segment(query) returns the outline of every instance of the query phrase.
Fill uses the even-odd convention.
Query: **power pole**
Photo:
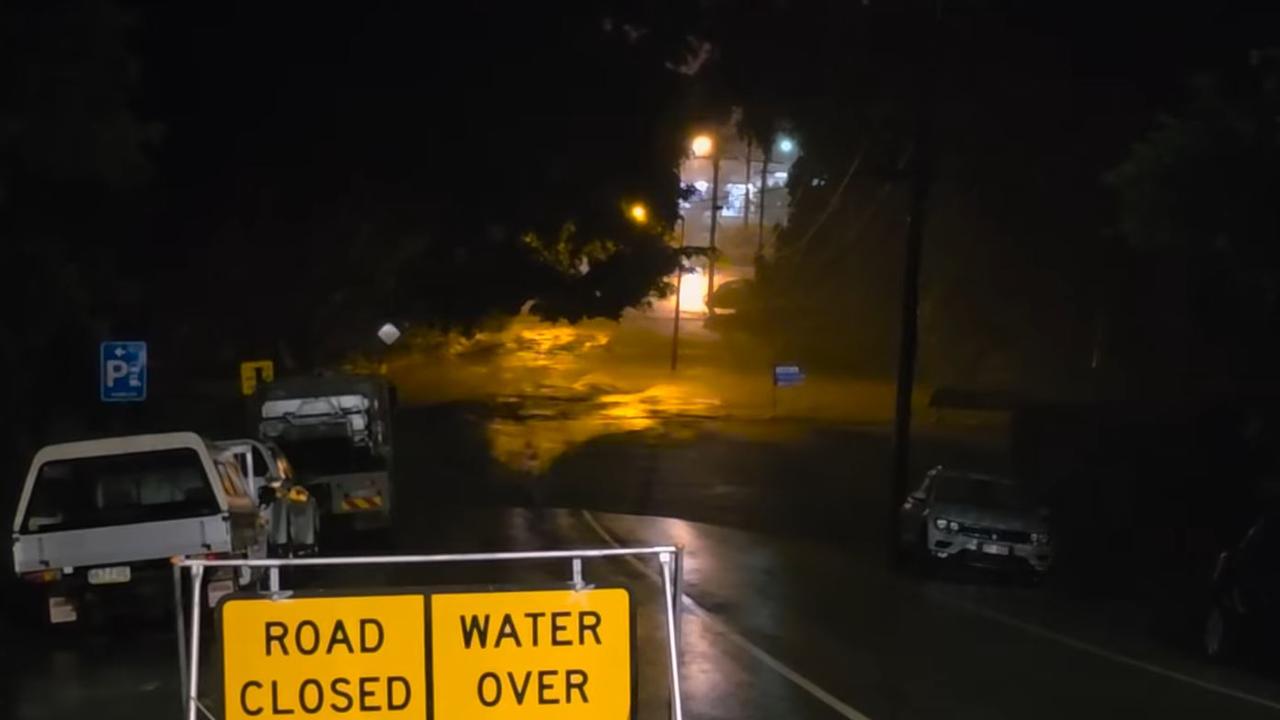
[[[932,20],[926,20],[921,32],[922,50],[918,72],[918,93],[913,146],[914,150],[913,175],[903,271],[901,308],[901,327],[893,435],[889,549],[895,560],[902,532],[899,508],[907,493],[910,453],[911,406],[917,360],[918,337],[919,277],[921,267],[925,220],[933,174],[932,128],[934,107],[934,87],[940,36],[939,30],[942,0],[937,0]]]
[[[743,222],[744,229],[749,228],[750,220],[750,187],[752,140],[748,134],[746,145],[744,179]]]

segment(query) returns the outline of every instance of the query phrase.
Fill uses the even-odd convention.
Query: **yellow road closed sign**
[[[225,716],[228,720],[317,719],[361,718],[366,720],[410,718],[418,720],[427,716],[425,597],[420,594],[349,597],[253,598],[228,598],[221,607]]]
[[[632,613],[629,592],[623,588],[459,593],[431,594],[431,638],[434,720],[625,720],[632,717],[634,682]]]

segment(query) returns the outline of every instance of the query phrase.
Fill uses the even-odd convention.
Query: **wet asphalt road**
[[[871,718],[1280,717],[1280,688],[1265,669],[1208,668],[1183,649],[1143,632],[1144,608],[1062,578],[1039,589],[968,574],[928,577],[885,570],[883,548],[885,435],[875,428],[676,418],[632,432],[603,435],[572,447],[541,467],[520,468],[494,460],[486,434],[494,411],[471,404],[408,411],[398,426],[398,512],[395,532],[380,545],[340,544],[330,551],[424,552],[599,547],[613,539],[626,544],[678,542],[689,548],[682,674],[689,718]],[[179,707],[172,631],[163,625],[53,639],[12,623],[0,629],[0,718],[135,718],[168,716]],[[526,567],[460,567],[316,572],[288,579],[296,587],[369,587],[512,583],[539,585],[567,580],[570,568],[561,563]],[[667,702],[657,587],[648,575],[623,560],[589,562],[588,581],[633,587],[638,605],[640,718],[664,717]],[[942,436],[921,442],[916,463],[984,461],[987,450]],[[595,514],[542,509],[557,506],[590,507]]]
[[[153,625],[84,633],[72,638],[54,638],[23,628],[7,628],[2,647],[5,660],[1,716],[8,718],[131,718],[172,716],[178,712],[179,700],[175,637],[167,627]],[[778,677],[763,677],[749,653],[723,637],[723,628],[691,614],[684,619],[682,672],[691,685],[685,694],[689,718],[797,717],[820,711],[820,706],[800,689]],[[408,530],[398,528],[394,544],[406,552],[466,552],[602,546],[604,541],[578,512],[495,508],[420,515]],[[399,587],[521,585],[541,587],[566,583],[572,576],[567,562],[543,562],[519,566],[503,565],[333,569],[313,570],[284,577],[285,587],[337,590]],[[583,578],[592,584],[630,587],[636,608],[638,672],[637,718],[666,717],[668,702],[664,624],[660,588],[648,572],[623,560],[586,561]],[[202,701],[220,716],[217,670],[204,671]],[[362,552],[379,552],[379,546],[355,541],[347,549]],[[219,648],[210,646],[204,655],[206,668],[215,666]]]

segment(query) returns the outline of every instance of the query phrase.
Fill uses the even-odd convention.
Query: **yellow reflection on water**
[[[669,420],[717,417],[721,413],[720,400],[697,393],[694,388],[673,384],[658,384],[637,392],[608,392],[594,396],[586,395],[570,399],[524,397],[521,418],[499,417],[489,422],[487,432],[494,457],[510,467],[532,473],[544,472],[563,452],[603,435],[650,430]]]
[[[703,313],[707,312],[706,299],[708,288],[708,277],[702,270],[697,269],[684,275],[680,283],[680,300],[682,313]]]
[[[685,385],[667,384],[658,384],[637,392],[631,393],[613,393],[600,396],[599,401],[604,406],[601,412],[602,417],[623,421],[646,420],[651,424],[657,420],[677,416],[713,417],[719,415],[720,400],[695,394],[695,389]]]
[[[504,364],[515,367],[570,366],[578,360],[578,354],[592,351],[608,344],[610,335],[603,330],[565,324],[544,324],[521,327],[516,327],[507,340],[512,352],[503,358]]]

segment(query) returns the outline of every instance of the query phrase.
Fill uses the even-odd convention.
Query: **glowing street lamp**
[[[644,203],[637,202],[630,205],[628,209],[628,217],[637,224],[642,225],[647,224],[649,217],[649,211],[647,207]]]
[[[795,141],[789,137],[783,136],[778,140],[778,147],[781,152],[786,153],[791,153],[795,148]]]
[[[710,135],[704,134],[700,134],[692,139],[690,147],[695,157],[704,158],[711,156],[714,150],[715,144],[713,139]]]

